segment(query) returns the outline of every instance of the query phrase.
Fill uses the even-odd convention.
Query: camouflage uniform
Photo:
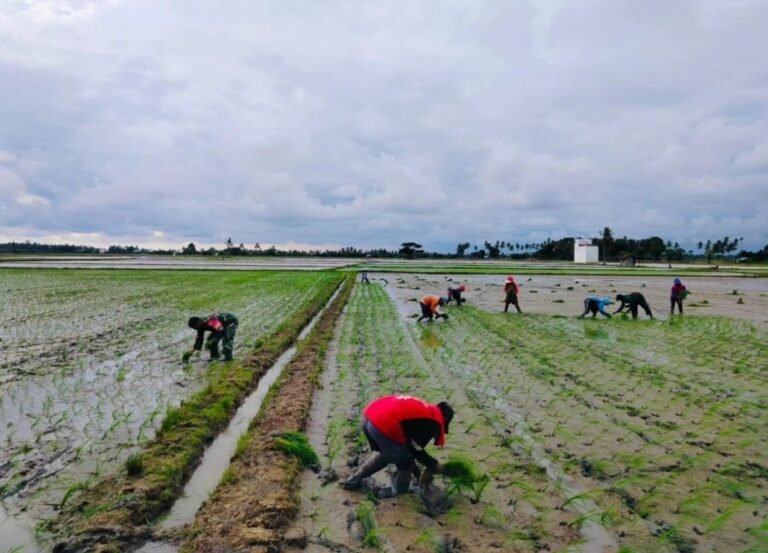
[[[230,313],[220,313],[212,315],[205,320],[205,326],[197,331],[197,336],[193,348],[195,350],[201,350],[203,345],[205,332],[210,331],[211,333],[205,343],[206,348],[210,351],[211,359],[218,359],[220,356],[218,346],[219,342],[222,342],[224,356],[224,360],[228,361],[233,359],[234,338],[238,327],[238,320],[236,316]]]

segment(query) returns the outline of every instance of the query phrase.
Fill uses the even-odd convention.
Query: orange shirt
[[[427,306],[428,306],[433,314],[439,314],[439,307],[440,297],[436,295],[428,295],[423,297],[419,302]]]

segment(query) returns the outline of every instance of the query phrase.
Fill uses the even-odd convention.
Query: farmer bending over
[[[218,345],[223,339],[223,344],[224,361],[231,361],[233,358],[233,351],[235,334],[238,327],[238,320],[236,316],[230,313],[218,313],[210,316],[206,319],[195,317],[191,317],[188,322],[189,327],[197,331],[197,336],[192,350],[184,354],[186,362],[192,354],[201,350],[203,345],[205,332],[208,331],[211,333],[205,343],[206,349],[210,351],[210,360],[216,360],[220,357]]]
[[[449,315],[441,313],[439,308],[447,303],[445,299],[436,295],[426,295],[419,301],[422,315],[418,318],[417,322],[419,322],[423,319],[426,319],[432,323],[433,318],[438,318],[442,317],[448,321]]]
[[[653,320],[653,316],[650,307],[642,294],[637,292],[626,295],[618,294],[615,301],[622,302],[618,310],[614,312],[614,314],[622,312],[627,306],[631,314],[633,319],[637,319],[638,313],[638,306],[642,307],[647,315]]]
[[[606,306],[614,303],[610,298],[599,296],[589,296],[584,301],[584,311],[580,317],[583,318],[588,312],[592,311],[592,317],[595,318],[597,313],[599,312],[607,318],[611,318],[611,314],[605,311]]]
[[[403,395],[391,395],[374,400],[364,410],[362,420],[362,430],[375,454],[353,475],[342,484],[345,489],[354,490],[362,488],[362,480],[378,472],[393,462],[398,469],[393,478],[392,486],[395,495],[409,492],[412,475],[418,477],[420,485],[425,486],[430,483],[433,475],[442,471],[441,464],[422,449],[433,439],[436,446],[443,447],[454,412],[450,405],[444,401],[435,405],[415,397]],[[416,461],[425,466],[423,473],[417,468]]]
[[[465,285],[463,284],[455,288],[453,287],[448,287],[447,292],[447,298],[445,302],[447,304],[452,300],[456,301],[457,305],[461,306],[462,303],[466,302],[466,299],[462,298],[461,295],[466,289]]]

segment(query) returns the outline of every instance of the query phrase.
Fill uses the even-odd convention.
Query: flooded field
[[[459,454],[491,478],[481,494],[454,494],[434,513],[432,500],[414,494],[399,498],[373,500],[307,473],[300,493],[302,506],[297,525],[308,537],[308,552],[357,550],[371,542],[386,551],[561,551],[614,552],[765,551],[768,546],[768,468],[763,457],[768,447],[768,390],[765,280],[714,281],[694,279],[687,283],[709,314],[690,307],[685,317],[667,318],[667,281],[614,279],[595,282],[549,277],[522,278],[521,315],[502,312],[500,277],[467,276],[469,304],[447,307],[452,319],[429,325],[415,323],[416,299],[426,292],[442,293],[449,276],[397,275],[374,275],[374,285],[357,287],[328,364],[323,393],[316,396],[309,434],[326,467],[344,479],[369,452],[359,429],[360,411],[371,398],[390,393],[414,394],[435,402],[447,398],[457,411],[444,451],[433,451],[442,461]],[[644,290],[662,320],[578,319],[585,288],[599,292]],[[373,491],[389,487],[389,476],[380,472],[370,485]]]
[[[691,290],[684,317],[668,315],[669,278],[645,275],[519,276],[521,313],[503,313],[502,275],[466,274],[370,273],[372,285],[357,284],[338,299],[330,317],[312,334],[265,396],[265,406],[235,448],[234,459],[226,472],[195,475],[218,487],[186,526],[164,519],[198,462],[183,453],[158,460],[158,452],[188,440],[182,411],[173,409],[194,394],[200,409],[211,409],[222,431],[227,419],[218,410],[218,386],[226,384],[226,369],[200,360],[185,370],[178,358],[195,337],[185,324],[187,316],[223,309],[239,315],[236,357],[249,357],[240,373],[269,351],[262,366],[295,343],[299,330],[328,303],[341,276],[330,272],[279,272],[0,270],[0,294],[11,322],[0,329],[0,382],[3,422],[0,438],[1,536],[15,538],[64,507],[69,516],[56,526],[62,538],[77,525],[79,537],[59,550],[85,552],[106,535],[121,536],[108,550],[177,551],[280,551],[320,553],[374,550],[411,552],[562,551],[594,553],[762,552],[768,550],[768,409],[768,281],[762,278],[694,277],[683,279]],[[438,476],[431,490],[391,498],[389,473],[382,471],[369,481],[365,492],[344,491],[339,485],[370,453],[359,427],[362,408],[375,397],[394,392],[452,403],[456,413],[445,449],[429,448],[439,460],[462,459],[481,477],[471,486],[458,487]],[[641,290],[657,317],[578,319],[586,294],[614,295]],[[417,324],[418,298],[462,281],[467,286],[465,306],[447,305],[450,321]],[[273,446],[275,432],[305,432],[319,457],[319,465],[308,471]],[[153,464],[176,481],[164,491],[163,505],[145,509],[143,491],[152,485]],[[36,548],[16,549],[0,539],[0,553],[35,552]],[[278,339],[282,321],[291,320],[291,336]],[[315,305],[305,318],[295,316],[309,300]],[[145,463],[132,476],[130,458]],[[100,497],[80,493],[92,487],[103,490]],[[142,447],[159,436],[151,452]]]
[[[108,473],[155,433],[168,409],[205,385],[210,365],[205,356],[186,367],[181,364],[181,353],[192,346],[196,334],[185,325],[188,317],[226,310],[237,314],[240,322],[235,344],[236,357],[250,350],[255,340],[273,330],[332,277],[329,273],[270,272],[224,273],[161,271],[1,270],[0,275],[0,302],[3,306],[4,323],[0,329],[0,415],[0,495],[7,520],[4,528],[24,526],[29,530],[56,512],[74,493]]]

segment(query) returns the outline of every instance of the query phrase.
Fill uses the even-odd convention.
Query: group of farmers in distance
[[[422,488],[429,486],[435,474],[442,473],[443,466],[423,449],[432,441],[439,447],[444,446],[450,423],[454,416],[454,409],[445,401],[433,404],[416,397],[405,395],[390,395],[373,400],[363,411],[361,428],[374,455],[361,465],[355,473],[341,483],[344,489],[355,490],[365,487],[365,479],[394,463],[396,470],[392,477],[392,494],[408,493],[414,476]],[[191,356],[200,352],[204,343],[213,361],[220,358],[218,344],[223,341],[224,361],[232,361],[234,340],[238,324],[238,318],[230,313],[217,313],[205,318],[191,317],[187,325],[198,332],[192,349],[184,354],[183,361],[188,362]],[[441,312],[440,307],[454,300],[459,307],[467,300],[461,296],[466,290],[465,284],[447,289],[447,296],[427,295],[420,299],[421,314],[417,322],[449,318],[448,314]],[[642,293],[634,292],[628,294],[618,294],[615,300],[621,304],[614,314],[620,313],[627,309],[636,320],[640,306],[652,320],[652,310]],[[588,296],[584,301],[583,317],[591,312],[593,319],[598,313],[611,318],[605,307],[614,303],[610,298],[601,296]],[[504,313],[512,305],[521,313],[518,299],[519,287],[512,275],[504,280]],[[676,306],[679,313],[683,314],[683,303],[688,291],[679,279],[675,277],[670,296],[670,312],[674,313]],[[370,284],[368,274],[361,273],[361,283]],[[206,341],[205,332],[211,332]],[[422,471],[417,462],[425,467]]]
[[[440,318],[448,319],[448,315],[440,311],[440,307],[454,301],[459,305],[466,301],[461,294],[467,289],[463,283],[457,287],[448,287],[446,296],[426,295],[420,299],[421,314],[417,322],[424,320],[431,321]],[[653,315],[650,307],[643,294],[636,292],[628,294],[618,294],[615,300],[621,304],[614,314],[622,313],[626,308],[634,320],[638,317],[638,308],[642,307],[646,314],[653,320]],[[590,311],[594,319],[598,312],[608,318],[612,315],[605,310],[607,305],[615,304],[611,298],[603,296],[588,296],[584,301],[584,310],[580,317],[586,316]],[[514,305],[518,313],[522,312],[518,301],[519,287],[514,278],[511,274],[504,280],[504,312],[508,312],[509,306]],[[676,306],[681,315],[683,312],[683,301],[687,295],[688,291],[679,278],[675,278],[670,293],[670,313],[674,314]],[[368,282],[367,273],[363,282]]]

